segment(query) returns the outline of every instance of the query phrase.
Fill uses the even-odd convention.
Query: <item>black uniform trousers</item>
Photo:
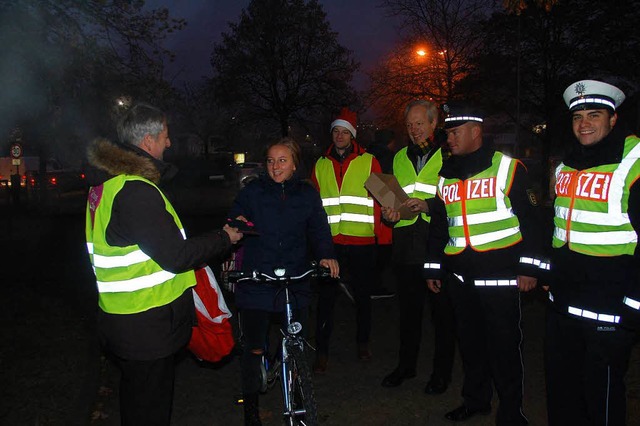
[[[604,425],[613,426],[626,424],[626,391],[624,381],[632,348],[637,335],[632,331],[609,324],[575,318],[560,313],[549,307],[547,315],[545,355],[548,415],[549,425]]]
[[[496,425],[514,425],[525,424],[526,419],[522,411],[523,385],[523,366],[521,350],[522,333],[520,326],[521,315],[519,290],[516,286],[502,287],[481,287],[475,285],[473,279],[465,278],[464,282],[452,280],[448,283],[456,317],[458,338],[464,373],[462,394],[465,406],[471,409],[486,409],[490,407],[493,392],[492,381],[499,396],[499,405],[496,417]]]
[[[362,345],[368,344],[370,339],[372,314],[371,305],[371,293],[375,283],[376,245],[372,244],[368,245],[346,245],[336,244],[335,247],[338,261],[340,265],[340,273],[342,277],[346,277],[349,284],[353,290],[356,308],[356,322],[357,326],[356,337],[357,344]],[[334,308],[339,291],[339,283],[335,280],[323,280],[318,286],[317,324],[316,329],[317,354],[329,355],[329,342],[333,327]]]
[[[432,379],[441,379],[450,382],[455,348],[455,321],[450,297],[445,285],[444,290],[437,294],[429,291],[423,273],[423,264],[400,265],[396,263],[394,270],[397,280],[397,291],[399,306],[399,335],[400,343],[398,368],[402,370],[412,372],[416,370],[422,334],[422,329],[425,300],[428,296],[431,310],[431,318],[434,329],[434,353],[432,375]]]
[[[127,360],[119,358],[115,359],[122,373],[119,391],[121,422],[122,426],[166,426],[170,424],[172,408],[175,371],[175,355],[173,355],[155,360]]]

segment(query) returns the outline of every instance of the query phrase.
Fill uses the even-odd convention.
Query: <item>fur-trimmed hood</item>
[[[87,152],[87,159],[90,166],[90,170],[88,170],[87,178],[89,185],[94,186],[101,184],[106,180],[114,176],[123,174],[139,176],[147,179],[158,185],[162,179],[168,178],[167,174],[174,175],[170,165],[154,158],[137,147],[118,144],[105,139],[96,139],[89,146]]]

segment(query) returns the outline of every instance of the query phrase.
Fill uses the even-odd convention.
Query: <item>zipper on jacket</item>
[[[569,189],[571,192],[571,198],[567,216],[565,229],[566,233],[566,243],[569,248],[571,246],[570,235],[571,231],[573,208],[574,210],[576,196],[578,187],[578,183],[580,179],[580,177],[583,173],[583,171],[577,171],[575,174],[575,179],[570,186]]]

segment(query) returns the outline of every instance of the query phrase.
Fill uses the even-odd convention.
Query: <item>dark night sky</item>
[[[211,72],[210,59],[213,43],[220,41],[220,33],[228,31],[228,21],[236,22],[240,15],[241,10],[249,4],[249,0],[148,0],[147,5],[152,8],[159,7],[167,7],[173,17],[185,18],[189,23],[184,30],[166,40],[166,46],[176,53],[176,62],[169,67],[166,77],[170,79],[174,77],[177,82],[198,80],[201,76],[209,76]],[[337,32],[339,43],[353,51],[355,59],[361,63],[361,71],[354,77],[354,85],[360,90],[366,87],[367,79],[363,72],[368,70],[387,53],[391,50],[400,37],[398,21],[384,15],[386,11],[378,6],[378,0],[320,0],[333,30]]]

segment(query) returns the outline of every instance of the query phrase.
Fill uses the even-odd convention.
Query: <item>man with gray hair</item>
[[[404,117],[411,144],[396,153],[393,160],[393,173],[409,197],[405,204],[416,214],[411,218],[401,219],[399,210],[382,207],[383,218],[393,224],[392,249],[392,260],[396,278],[400,317],[399,332],[400,339],[399,360],[396,368],[382,380],[382,387],[397,387],[406,379],[415,377],[421,338],[425,298],[429,297],[433,324],[435,332],[433,370],[425,389],[426,394],[441,394],[447,389],[451,376],[455,344],[453,311],[448,293],[444,292],[437,294],[427,292],[426,282],[423,276],[423,265],[428,256],[429,217],[427,213],[427,200],[435,196],[439,170],[442,165],[442,152],[434,137],[438,118],[437,106],[431,102],[417,99],[406,106]]]
[[[90,187],[86,212],[86,238],[89,255],[96,278],[99,308],[97,321],[100,341],[122,371],[120,387],[120,409],[122,425],[170,425],[173,395],[175,354],[189,342],[195,314],[191,289],[196,283],[194,270],[212,258],[222,258],[243,235],[235,228],[226,227],[194,238],[187,238],[179,217],[160,187],[175,174],[174,169],[162,161],[164,150],[171,146],[165,113],[147,104],[138,104],[129,109],[118,124],[119,144],[97,139],[88,149],[89,170],[87,174]]]

